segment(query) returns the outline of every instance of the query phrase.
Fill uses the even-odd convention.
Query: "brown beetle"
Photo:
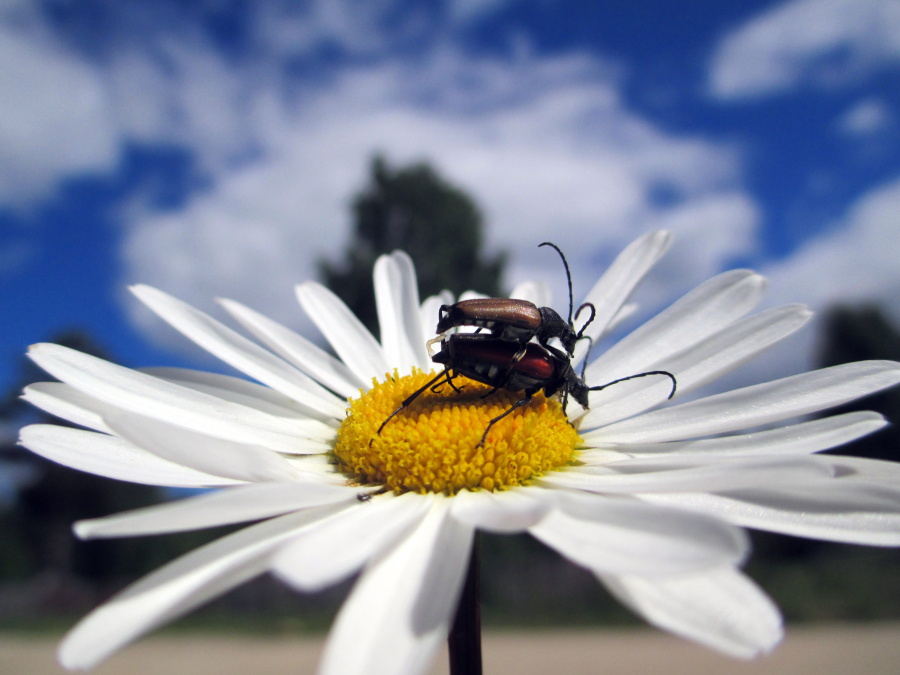
[[[573,356],[576,342],[583,338],[584,331],[594,318],[595,310],[592,304],[586,303],[579,308],[575,316],[588,306],[593,314],[577,334],[574,328],[572,315],[573,301],[571,274],[565,256],[557,246],[550,242],[544,242],[538,246],[552,246],[559,254],[565,267],[569,293],[569,320],[565,320],[551,307],[538,307],[533,303],[525,300],[502,298],[483,298],[464,300],[452,305],[441,305],[436,332],[441,335],[456,327],[471,326],[490,331],[494,338],[519,344],[519,354],[522,348],[534,338],[544,347],[555,352],[559,351],[547,344],[552,338],[559,339],[569,357]]]

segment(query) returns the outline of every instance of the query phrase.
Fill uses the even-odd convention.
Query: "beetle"
[[[567,261],[559,247],[550,242],[543,242],[539,246],[550,246],[558,252],[565,266],[569,296],[569,309],[568,320],[564,320],[555,310],[549,307],[539,307],[528,300],[501,298],[479,298],[460,301],[452,305],[441,305],[436,333],[443,334],[456,327],[471,326],[489,330],[493,337],[518,344],[520,357],[525,353],[520,350],[535,337],[544,348],[556,350],[547,343],[554,338],[559,339],[569,357],[573,356],[576,343],[584,337],[584,331],[593,320],[596,312],[591,302],[583,304],[575,314],[576,318],[584,308],[591,308],[591,316],[578,333],[573,326],[573,299],[571,275]]]
[[[435,391],[445,383],[458,390],[452,380],[461,375],[492,387],[485,397],[500,389],[523,392],[524,396],[518,400],[507,410],[490,421],[476,448],[483,445],[492,426],[518,408],[526,404],[542,389],[548,398],[562,391],[564,412],[570,394],[585,410],[589,408],[588,394],[631,379],[654,375],[665,375],[673,381],[669,399],[674,396],[677,385],[675,377],[667,371],[653,370],[621,378],[591,388],[575,373],[568,358],[557,350],[547,349],[536,343],[527,343],[523,350],[513,342],[487,335],[464,333],[451,335],[442,339],[440,351],[432,357],[433,361],[444,365],[444,369],[403,401],[383,422],[377,431],[378,435],[388,422],[429,388]]]

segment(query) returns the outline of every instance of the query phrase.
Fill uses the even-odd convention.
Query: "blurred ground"
[[[872,675],[896,675],[900,670],[900,623],[880,624],[790,628],[785,642],[770,656],[748,663],[735,661],[658,632],[646,630],[616,630],[586,629],[574,631],[492,632],[485,636],[484,655],[486,675],[629,675],[664,672],[668,675],[744,675],[785,674],[844,675],[851,672]],[[262,675],[287,673],[314,674],[322,640],[299,638],[264,639],[233,635],[221,637],[182,636],[150,638],[140,642],[93,671],[93,675],[208,675]],[[59,675],[64,672],[54,661],[55,639],[0,633],[0,674]],[[447,674],[446,655],[440,655],[432,675]]]

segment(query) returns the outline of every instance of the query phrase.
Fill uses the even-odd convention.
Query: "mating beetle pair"
[[[592,304],[586,303],[579,308],[576,318],[585,307],[591,309],[592,315],[576,334],[572,317],[573,303],[571,276],[567,261],[561,250],[550,242],[543,242],[538,247],[551,246],[559,253],[564,265],[568,282],[569,298],[569,313],[567,322],[551,307],[538,307],[527,300],[495,298],[480,298],[461,301],[453,305],[442,305],[436,330],[437,334],[445,334],[451,329],[463,326],[477,327],[478,331],[484,328],[490,331],[494,338],[519,344],[522,348],[534,338],[545,348],[561,355],[557,349],[549,345],[550,339],[557,338],[562,343],[569,358],[573,356],[576,343],[584,337],[584,331],[594,318],[595,310]]]
[[[494,424],[528,402],[541,390],[549,397],[562,392],[564,410],[570,394],[583,408],[588,409],[588,392],[601,390],[618,383],[640,377],[662,375],[672,379],[672,389],[668,398],[674,396],[677,384],[674,376],[667,371],[657,370],[644,372],[614,380],[599,386],[589,387],[573,369],[571,362],[576,343],[582,339],[591,339],[583,333],[595,316],[595,309],[589,302],[582,305],[576,315],[586,308],[591,309],[591,316],[579,331],[575,331],[572,318],[573,301],[571,276],[565,256],[557,246],[545,241],[539,246],[550,245],[559,253],[566,270],[569,294],[569,316],[566,322],[555,310],[522,300],[489,298],[462,301],[453,305],[441,305],[437,330],[438,336],[428,344],[441,340],[441,349],[431,357],[434,362],[444,365],[444,369],[423,386],[408,397],[382,423],[377,433],[393,418],[429,388],[435,391],[445,382],[458,391],[453,381],[459,374],[492,387],[485,397],[500,389],[523,392],[523,396],[507,410],[490,421],[476,447],[482,446]],[[447,331],[464,326],[477,328],[475,332],[446,335]],[[559,339],[565,352],[547,343],[554,338]],[[481,329],[487,329],[491,334],[480,334]]]

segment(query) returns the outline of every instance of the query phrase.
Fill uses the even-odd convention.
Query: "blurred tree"
[[[371,162],[371,183],[353,201],[354,235],[343,262],[320,261],[320,272],[325,284],[335,291],[371,330],[377,325],[371,277],[374,264],[379,255],[398,249],[405,250],[415,261],[422,298],[446,289],[456,294],[471,289],[493,296],[500,295],[500,282],[505,256],[501,254],[489,259],[483,259],[482,216],[472,199],[442,179],[430,165],[422,163],[393,170],[380,155]]]
[[[160,561],[157,544],[123,540],[81,542],[74,537],[70,527],[75,520],[97,517],[158,502],[163,497],[156,487],[129,484],[76,471],[47,460],[16,445],[14,439],[7,439],[0,446],[0,455],[6,467],[15,467],[19,474],[30,478],[21,483],[9,509],[0,515],[0,521],[4,534],[4,545],[0,554],[0,578],[23,581],[39,577],[39,597],[31,597],[32,606],[24,607],[25,611],[71,608],[73,604],[94,603],[97,596],[109,592],[105,587],[144,571]],[[21,401],[19,395],[24,385],[50,378],[29,360],[23,360],[21,383],[0,400],[0,419],[12,429],[32,423],[66,424]],[[56,336],[55,342],[102,358],[102,351],[88,335],[79,331],[70,331]]]
[[[896,552],[892,550],[789,537],[763,532],[753,532],[754,556],[747,569],[775,599],[789,620],[842,620],[895,619],[900,611],[895,599],[900,595],[900,575],[895,574]],[[900,334],[877,305],[833,306],[824,315],[817,358],[817,366],[825,367],[869,359],[900,360]],[[892,424],[876,433],[835,449],[834,454],[895,460],[900,458],[900,392],[894,388],[825,412],[823,416],[861,410],[874,410],[884,415]]]
[[[825,314],[817,364],[823,367],[870,359],[886,359],[900,361],[900,333],[891,323],[880,308],[876,305],[838,306],[829,309]],[[827,414],[860,410],[873,410],[881,413],[892,423],[889,427],[838,450],[839,454],[845,454],[891,460],[900,460],[900,390],[894,388],[848,404]]]

